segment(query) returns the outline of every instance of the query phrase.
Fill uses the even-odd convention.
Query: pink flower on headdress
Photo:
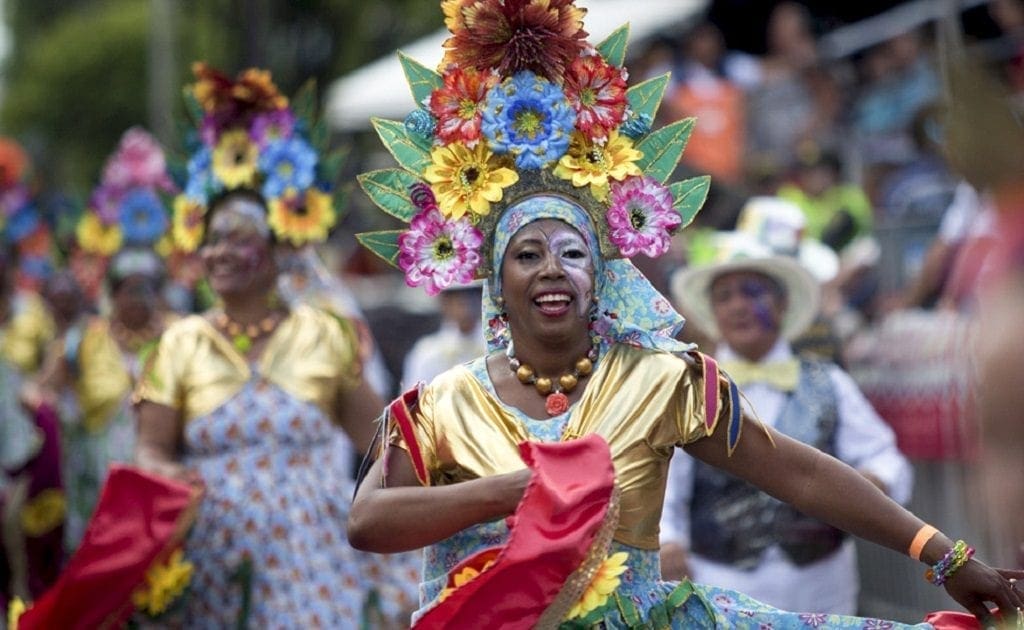
[[[123,134],[117,151],[106,164],[103,175],[103,185],[122,190],[137,187],[154,187],[171,193],[175,189],[168,176],[165,156],[162,148],[153,136],[140,128],[134,126]]]
[[[629,178],[621,182],[614,182],[611,188],[611,204],[606,216],[610,229],[610,239],[619,249],[623,256],[628,257],[641,253],[651,257],[659,256],[668,250],[671,232],[681,225],[681,217],[673,208],[673,200],[670,190],[649,176]]]
[[[566,94],[577,113],[576,126],[591,141],[603,141],[623,120],[627,108],[625,70],[609,65],[599,54],[578,56],[569,67],[566,73],[564,87]]]
[[[429,110],[437,119],[436,134],[441,143],[461,142],[471,148],[479,141],[481,134],[481,114],[488,91],[498,82],[498,76],[492,71],[479,71],[474,68],[463,69],[455,65],[450,65],[445,71],[443,78],[443,86],[433,91],[429,101]]]
[[[91,194],[89,203],[104,226],[110,226],[119,222],[120,218],[120,207],[122,192],[112,186],[100,184]]]
[[[479,249],[483,241],[483,235],[466,219],[446,220],[437,209],[422,211],[410,221],[410,229],[399,236],[398,242],[400,250],[398,260],[399,267],[405,272],[406,283],[413,287],[423,285],[428,295],[434,295],[454,283],[467,283],[471,281],[480,262]]]

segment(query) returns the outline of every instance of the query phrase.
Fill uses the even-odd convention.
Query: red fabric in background
[[[515,514],[509,518],[510,534],[507,543],[501,548],[484,550],[460,563],[449,575],[456,574],[464,566],[480,567],[497,552],[495,564],[473,580],[452,592],[449,597],[425,613],[413,627],[418,630],[452,628],[524,629],[533,627],[572,574],[584,561],[605,519],[613,492],[615,476],[608,444],[596,434],[581,439],[556,443],[521,443],[520,453],[533,474]]]
[[[189,485],[148,474],[128,466],[114,465],[109,472],[94,514],[87,526],[82,543],[55,584],[23,614],[18,623],[21,630],[51,629],[58,628],[72,630],[119,626],[132,614],[131,594],[144,580],[146,570],[183,536],[194,517],[201,491]]]

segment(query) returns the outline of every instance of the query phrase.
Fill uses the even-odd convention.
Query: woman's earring
[[[504,311],[505,301],[505,299],[501,296],[497,296],[494,300],[497,307],[503,311]]]

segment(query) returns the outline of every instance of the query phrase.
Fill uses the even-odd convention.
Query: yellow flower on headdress
[[[600,144],[588,141],[582,134],[574,133],[568,153],[562,157],[553,172],[557,176],[563,179],[570,180],[575,187],[589,186],[594,197],[601,201],[607,201],[611,179],[621,181],[630,176],[638,176],[642,174],[636,162],[642,157],[642,153],[634,148],[632,140],[613,131],[605,144]]]
[[[583,594],[567,615],[566,620],[584,616],[604,604],[621,583],[620,575],[628,569],[626,562],[629,554],[625,552],[618,552],[606,558],[597,570]]]
[[[132,600],[136,608],[152,616],[158,615],[164,612],[173,601],[183,593],[191,580],[194,567],[192,563],[184,560],[182,549],[176,549],[170,556],[165,563],[158,562],[147,569],[145,584],[133,592]]]
[[[449,218],[458,219],[468,212],[477,215],[489,214],[491,203],[502,200],[504,188],[516,183],[520,176],[512,169],[502,165],[482,141],[471,150],[459,142],[433,148],[431,155],[433,164],[425,170],[424,177],[430,183],[442,214]]]
[[[204,233],[204,218],[207,210],[204,205],[184,195],[178,195],[173,202],[172,236],[174,244],[179,250],[188,253],[194,252],[201,244]]]
[[[229,189],[253,185],[257,171],[258,149],[257,145],[252,142],[247,131],[243,129],[234,129],[223,134],[213,151],[212,162],[212,169],[215,176]]]
[[[332,196],[313,187],[306,190],[304,197],[294,188],[288,188],[282,196],[269,201],[268,223],[278,237],[289,241],[296,246],[306,243],[326,240],[329,229],[334,225],[336,218]]]
[[[20,516],[22,528],[27,535],[33,537],[41,536],[53,530],[64,521],[66,512],[66,501],[62,490],[51,488],[43,491],[26,503],[22,508]]]
[[[83,216],[76,227],[76,236],[79,244],[84,251],[103,256],[111,256],[120,249],[123,237],[120,227],[116,224],[110,225],[105,225],[96,213],[90,211]]]

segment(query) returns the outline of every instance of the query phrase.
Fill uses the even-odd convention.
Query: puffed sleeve
[[[402,395],[390,404],[386,412],[387,430],[386,446],[397,446],[405,451],[421,484],[427,486],[431,485],[432,474],[437,468],[436,446],[434,420],[434,399],[431,387],[427,386],[421,389],[413,388]]]
[[[327,313],[336,325],[332,327],[332,334],[328,335],[331,353],[335,360],[338,367],[338,378],[339,394],[355,389],[362,381],[362,368],[359,353],[359,337],[356,325],[352,320]]]
[[[155,350],[151,353],[147,360],[133,395],[133,400],[136,404],[143,401],[150,401],[177,409],[182,409],[184,405],[184,366],[181,335],[182,327],[178,325],[171,325],[162,335]]]
[[[689,352],[682,355],[686,368],[680,382],[675,418],[680,438],[678,446],[690,443],[713,434],[722,422],[726,425],[730,456],[738,442],[743,425],[739,393],[735,384],[719,368],[716,361],[710,356],[697,352]]]

